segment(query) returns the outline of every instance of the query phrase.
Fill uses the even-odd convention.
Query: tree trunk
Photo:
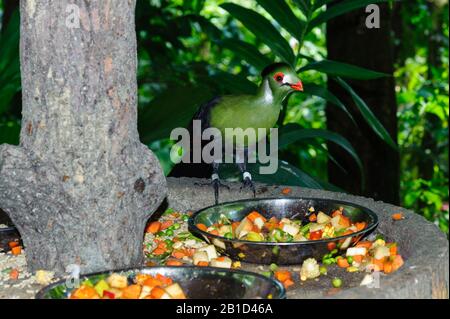
[[[331,105],[326,106],[327,128],[346,137],[355,148],[363,163],[366,182],[362,186],[356,164],[342,149],[330,143],[329,148],[330,152],[342,165],[347,170],[347,174],[329,160],[329,181],[353,194],[360,194],[395,204],[399,204],[399,154],[380,139],[366,123],[348,93],[333,81],[329,81],[329,89],[339,97],[349,109],[358,124],[357,128],[351,123],[346,115]],[[380,4],[380,28],[368,29],[365,24],[367,14],[364,9],[354,11],[329,21],[327,25],[327,46],[329,59],[348,63],[390,74],[393,74],[393,44],[391,36],[390,10],[388,5]],[[368,105],[395,141],[397,136],[397,119],[396,115],[397,107],[395,93],[395,80],[392,76],[370,81],[348,81],[355,90]]]
[[[137,126],[136,42],[134,24],[135,1],[93,0],[89,1],[49,0],[21,0],[21,66],[23,97],[23,114],[20,146],[0,145],[0,206],[8,213],[20,232],[26,249],[26,257],[30,270],[51,269],[61,273],[68,264],[79,264],[83,272],[138,266],[143,260],[142,245],[145,222],[165,197],[166,185],[159,163],[151,151],[139,141]],[[80,27],[67,23],[66,19],[72,12],[72,2],[79,7]]]

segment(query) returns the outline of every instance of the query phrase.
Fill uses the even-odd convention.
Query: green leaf
[[[362,177],[363,173],[363,168],[362,163],[360,159],[355,150],[348,140],[336,133],[327,130],[321,129],[303,129],[300,125],[291,123],[279,129],[279,148],[283,147],[301,140],[310,139],[314,139],[319,138],[336,143],[338,145],[348,152],[350,156],[354,159],[359,169]]]
[[[338,77],[333,79],[342,86],[345,90],[349,92],[353,100],[366,121],[375,133],[384,141],[394,149],[397,150],[398,148],[396,144],[391,137],[387,131],[375,116],[367,105],[361,98],[345,81]]]
[[[234,39],[229,38],[218,42],[221,47],[228,49],[238,55],[241,59],[245,61],[249,64],[253,66],[261,72],[265,67],[273,62],[272,60],[260,53],[258,49],[254,46],[240,40]]]
[[[366,80],[375,79],[391,75],[371,70],[348,64],[340,62],[329,60],[321,60],[323,61],[312,62],[301,68],[300,68],[299,72],[303,72],[309,70],[314,70],[328,74],[334,76],[338,76],[361,80]]]
[[[318,9],[324,5],[326,5],[330,3],[335,0],[317,0],[314,4],[313,9],[314,11]]]
[[[258,4],[262,6],[284,29],[288,31],[291,35],[299,40],[302,35],[302,31],[305,26],[304,22],[303,22],[297,17],[295,15],[285,1],[286,0],[279,0],[275,1],[271,0],[256,0]]]
[[[281,35],[275,27],[265,18],[256,12],[238,5],[231,3],[225,3],[220,6],[237,19],[257,37],[263,41],[273,52],[275,54],[287,63],[294,63],[295,57],[293,52],[288,42]]]
[[[217,71],[217,73],[209,77],[210,80],[214,82],[220,87],[232,94],[254,94],[257,90],[257,86],[252,82],[246,79],[245,77],[224,72]]]
[[[347,114],[352,121],[352,122],[356,124],[356,123],[353,117],[344,104],[332,93],[326,88],[312,83],[303,83],[304,91],[304,93],[309,94],[320,97],[329,102],[337,106],[338,107]]]
[[[210,92],[202,88],[192,87],[174,87],[169,89],[154,99],[147,105],[140,109],[138,120],[138,127],[141,139],[143,143],[148,144],[156,140],[168,138],[173,128],[180,127],[187,127],[190,121],[195,113],[203,103],[207,102],[212,96]]]
[[[370,4],[380,3],[389,1],[391,0],[346,0],[330,7],[325,11],[316,16],[309,24],[307,30],[308,32],[314,28],[331,19],[341,15],[359,8],[364,7]]]
[[[311,0],[294,0],[294,2],[300,9],[305,16],[308,16],[308,12],[309,12],[311,5]]]

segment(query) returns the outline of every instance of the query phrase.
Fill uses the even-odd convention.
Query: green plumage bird
[[[283,100],[291,93],[297,91],[303,91],[303,86],[301,81],[292,67],[285,63],[275,63],[266,67],[261,74],[262,81],[255,95],[229,95],[217,97],[202,105],[199,110],[194,116],[193,120],[201,120],[201,130],[212,127],[216,128],[221,132],[224,139],[223,144],[234,142],[226,140],[227,136],[225,133],[225,128],[240,128],[244,130],[248,128],[256,129],[263,128],[267,131],[276,125],[282,106]],[[175,166],[170,175],[177,177],[183,176],[194,177],[204,177],[207,173],[212,179],[212,184],[214,188],[215,200],[218,204],[219,186],[221,185],[219,177],[219,163],[212,163],[207,166],[203,163],[194,163],[181,163]],[[255,195],[255,190],[250,173],[246,172],[246,163],[248,156],[248,149],[250,145],[246,145],[247,141],[245,140],[244,145],[236,145],[236,147],[244,149],[244,157],[243,162],[236,164],[243,175],[243,188],[250,187]],[[258,135],[256,140],[259,140],[265,136]]]

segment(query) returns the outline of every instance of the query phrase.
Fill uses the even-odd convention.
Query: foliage
[[[403,25],[402,34],[397,34],[397,65],[395,75],[397,86],[399,137],[391,138],[372,112],[370,108],[347,83],[346,79],[366,80],[386,76],[376,71],[326,59],[324,27],[327,21],[341,14],[383,0],[348,0],[327,8],[333,0],[220,0],[137,0],[136,25],[138,42],[139,130],[142,141],[155,151],[167,175],[173,166],[168,157],[172,143],[167,139],[172,128],[186,125],[199,105],[214,95],[234,93],[251,93],[255,91],[260,71],[269,63],[282,60],[290,63],[297,69],[304,84],[305,93],[291,95],[286,102],[279,121],[280,137],[280,169],[268,182],[337,190],[327,183],[327,161],[333,161],[339,166],[339,159],[333,158],[327,151],[326,141],[331,141],[343,147],[354,159],[355,165],[361,166],[359,157],[348,140],[327,130],[324,110],[327,101],[347,114],[350,121],[354,121],[344,104],[327,89],[327,81],[337,81],[351,96],[365,120],[379,137],[387,143],[400,151],[402,171],[401,181],[403,205],[422,214],[448,232],[448,62],[448,5],[446,0],[440,0],[443,4],[439,11],[426,0],[415,0],[403,5],[397,22]],[[0,37],[0,143],[17,144],[19,140],[21,103],[18,43],[18,14],[4,27]],[[437,61],[430,61],[429,34],[438,34]],[[231,176],[232,169],[224,167],[224,172]]]

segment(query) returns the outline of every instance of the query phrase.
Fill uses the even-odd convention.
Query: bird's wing
[[[201,120],[202,122],[202,129],[209,127],[210,121],[210,112],[213,107],[218,104],[219,104],[223,97],[217,96],[207,102],[203,104],[195,114],[193,118],[193,120]]]

